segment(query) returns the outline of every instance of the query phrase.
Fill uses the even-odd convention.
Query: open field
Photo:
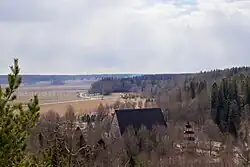
[[[89,82],[84,82],[78,83],[74,82],[72,83],[68,83],[64,85],[55,85],[57,86],[49,85],[39,85],[41,84],[27,85],[21,86],[17,93],[16,91],[17,96],[17,100],[25,103],[29,101],[33,96],[37,94],[38,96],[41,110],[41,113],[47,112],[49,110],[53,110],[61,115],[63,115],[65,112],[68,106],[70,105],[74,107],[76,113],[85,113],[95,109],[99,106],[100,102],[101,103],[105,105],[114,103],[120,96],[120,94],[114,94],[109,96],[105,96],[103,100],[99,98],[93,99],[85,99],[78,96],[76,95],[80,92],[85,93],[83,92],[87,92],[90,87],[92,82],[88,81]]]
[[[41,113],[44,113],[50,110],[57,112],[61,115],[63,115],[67,109],[70,104],[75,110],[76,114],[90,112],[96,109],[101,103],[104,105],[108,104],[110,105],[119,100],[122,102],[126,101],[120,97],[121,93],[115,93],[109,96],[102,97],[97,95],[92,95],[82,96],[82,93],[87,93],[87,92],[91,85],[95,81],[89,82],[91,81],[83,82],[69,82],[64,85],[39,84],[25,85],[21,86],[20,89],[16,93],[18,101],[26,104],[34,95],[38,95],[40,105]],[[129,99],[133,102],[138,104],[138,99],[133,99],[135,100]],[[145,98],[143,102],[144,105]]]
[[[87,92],[91,85],[94,81],[91,82],[89,81],[85,82],[77,83],[70,83],[63,85],[38,85],[40,84],[27,85],[21,86],[16,94],[17,94],[17,100],[21,102],[26,102],[35,95],[38,95],[41,104],[43,103],[47,103],[64,101],[79,100],[79,97],[77,97],[77,93],[80,92]]]
[[[86,113],[97,108],[101,103],[105,105],[108,104],[112,104],[117,100],[116,96],[111,96],[102,100],[100,99],[87,100],[77,101],[73,101],[60,103],[48,104],[41,104],[40,108],[41,108],[40,112],[42,113],[46,112],[50,110],[52,110],[62,115],[64,114],[68,106],[71,105],[75,110],[75,112],[76,114],[81,113]]]
[[[27,102],[36,94],[37,94],[39,98],[39,102],[42,104],[44,103],[48,103],[64,101],[79,100],[79,97],[77,97],[77,92],[79,91],[68,91],[64,90],[66,91],[52,91],[40,92],[42,91],[36,92],[30,92],[26,93],[18,92],[17,99],[18,101],[23,102]],[[80,92],[86,92],[87,90],[83,91]]]

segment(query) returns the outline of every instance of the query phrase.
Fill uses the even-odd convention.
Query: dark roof
[[[160,108],[144,108],[142,109],[126,109],[116,110],[115,112],[117,116],[118,123],[121,134],[123,134],[128,127],[131,126],[136,130],[139,130],[143,124],[148,130],[152,130],[153,126],[156,125],[167,126],[162,112]]]

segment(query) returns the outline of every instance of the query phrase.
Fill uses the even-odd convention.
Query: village
[[[106,118],[104,117],[111,116],[111,121],[108,132],[105,132],[99,140],[98,143],[102,143],[105,147],[106,143],[108,145],[110,140],[116,138],[121,138],[124,134],[127,128],[133,127],[134,131],[139,131],[141,127],[146,127],[146,130],[152,131],[155,125],[162,126],[168,132],[168,125],[166,112],[159,108],[152,108],[148,107],[143,109],[143,106],[136,105],[131,109],[117,109],[111,108],[107,115],[103,115],[103,122]],[[183,140],[180,142],[173,142],[173,148],[181,153],[186,154],[195,154],[209,157],[209,164],[218,164],[222,162],[220,152],[227,147],[221,142],[211,140],[206,142],[198,140],[200,139],[195,135],[195,130],[192,125],[188,120],[186,124],[183,128]],[[76,115],[76,120],[73,124],[75,130],[81,133],[87,137],[88,130],[88,126],[91,125],[94,129],[96,125],[96,120],[99,113],[92,113],[81,115]],[[146,100],[153,102],[153,99],[148,99],[143,96],[127,93],[129,94],[120,94],[121,99],[125,101],[129,100],[134,102],[138,102],[137,98],[144,99],[144,104]],[[233,160],[235,164],[240,164],[243,158],[242,153],[239,148],[235,147]],[[86,95],[86,94],[82,96],[95,97],[101,96],[99,94],[92,94]]]

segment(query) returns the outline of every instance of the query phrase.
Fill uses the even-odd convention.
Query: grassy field
[[[46,112],[50,110],[52,110],[60,114],[61,115],[63,115],[67,109],[68,106],[70,105],[75,108],[74,109],[76,114],[84,113],[88,113],[88,112],[92,111],[98,107],[101,103],[105,105],[108,104],[112,104],[117,100],[114,98],[109,98],[111,99],[107,99],[101,100],[100,99],[92,100],[81,101],[73,102],[68,102],[56,104],[51,104],[41,105],[41,109],[40,112],[42,113]]]
[[[20,88],[17,93],[16,91],[17,96],[17,100],[21,102],[26,102],[35,95],[38,95],[41,105],[43,103],[59,102],[62,101],[79,100],[79,98],[77,96],[77,92],[87,92],[91,84],[90,82],[85,83],[83,82],[80,84],[70,84],[54,86],[50,85],[28,85],[20,87]]]
[[[70,83],[65,85],[54,86],[48,85],[29,85],[23,86],[16,92],[17,96],[17,100],[21,102],[27,102],[36,94],[38,95],[39,101],[41,108],[41,113],[47,112],[48,110],[52,110],[59,113],[60,115],[64,114],[68,106],[70,105],[74,107],[76,113],[85,113],[90,111],[93,110],[98,107],[100,103],[104,104],[111,104],[115,102],[119,97],[119,95],[117,94],[105,97],[103,100],[99,99],[85,100],[81,98],[77,97],[77,92],[87,92],[91,84],[91,82],[80,82],[82,83],[74,84]]]
[[[22,93],[18,92],[17,99],[18,101],[22,102],[26,102],[30,99],[36,94],[37,94],[39,98],[39,102],[42,104],[44,103],[48,103],[64,101],[79,100],[79,98],[77,96],[77,91],[53,91],[41,92],[38,91],[34,92]]]
[[[86,99],[78,97],[77,94],[80,92],[87,92],[91,85],[91,82],[87,81],[89,82],[70,83],[63,85],[54,86],[50,85],[25,85],[20,88],[16,93],[18,101],[26,103],[35,95],[38,95],[41,111],[42,114],[50,110],[52,110],[62,115],[66,112],[68,106],[71,105],[75,110],[75,114],[81,113],[85,113],[90,112],[96,109],[101,103],[104,105],[108,104],[109,105],[113,104],[115,101],[119,100],[124,103],[126,101],[120,97],[120,93],[109,95],[111,96],[106,96],[102,100],[99,96],[99,99]],[[131,102],[138,103],[138,99],[129,100]],[[144,105],[145,99],[143,99],[143,107]]]

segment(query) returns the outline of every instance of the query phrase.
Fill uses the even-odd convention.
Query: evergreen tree
[[[219,92],[218,87],[216,83],[215,82],[212,86],[211,95],[211,114],[213,119],[217,125],[220,124],[219,111]]]
[[[217,108],[218,104],[218,87],[216,83],[215,82],[212,86],[211,97],[211,108],[213,109]]]
[[[245,103],[250,105],[250,77],[247,77],[246,79],[246,83],[245,96]]]
[[[217,124],[221,131],[226,133],[229,132],[233,137],[237,138],[239,133],[238,132],[240,128],[242,113],[244,109],[245,103],[246,105],[250,94],[248,96],[248,92],[250,93],[248,86],[249,85],[245,79],[244,82],[242,78],[230,77],[232,78],[223,79],[221,83],[219,89],[216,84],[216,83],[212,85],[211,100],[211,110],[215,123]],[[241,87],[240,83],[242,84],[246,83],[246,89],[242,92],[245,98],[244,102],[241,99],[241,95],[239,89]],[[239,82],[238,82],[240,78],[241,82]]]
[[[39,111],[38,100],[37,96],[34,96],[34,99],[31,99],[26,108],[20,103],[15,102],[16,99],[15,92],[19,87],[21,83],[22,79],[20,75],[20,70],[18,64],[18,59],[14,59],[14,65],[10,67],[12,73],[8,75],[8,86],[5,88],[0,88],[0,166],[20,166],[23,164],[27,164],[29,163],[24,163],[25,159],[25,151],[27,144],[27,139],[29,135],[29,130],[35,126],[38,120],[39,116]]]
[[[196,96],[196,91],[195,93],[196,87],[195,82],[193,81],[191,81],[190,85],[191,97],[193,100]]]

